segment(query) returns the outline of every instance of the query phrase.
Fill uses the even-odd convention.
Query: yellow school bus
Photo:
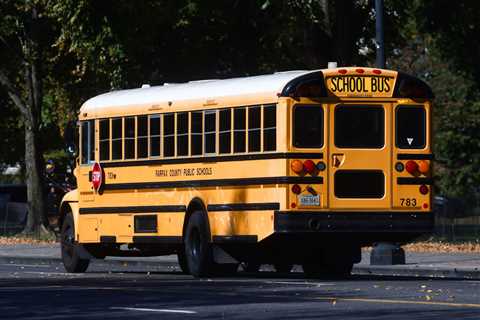
[[[306,275],[332,274],[347,275],[359,260],[361,247],[382,241],[404,243],[430,231],[433,225],[432,210],[432,170],[431,131],[432,91],[423,81],[400,72],[370,68],[350,67],[308,71],[290,71],[258,76],[220,80],[206,80],[109,92],[90,99],[81,107],[79,115],[79,154],[75,171],[78,188],[65,196],[61,205],[60,219],[63,263],[68,272],[85,272],[92,257],[119,256],[151,256],[177,254],[182,270],[196,277],[235,271],[241,263],[246,270],[255,271],[262,264],[272,264],[278,272],[289,272],[294,264],[302,265]]]

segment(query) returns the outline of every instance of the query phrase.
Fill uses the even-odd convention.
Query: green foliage
[[[0,69],[5,70],[17,85],[25,80],[21,77],[23,46],[17,37],[32,26],[28,23],[32,5],[39,10],[41,17],[36,35],[40,41],[42,60],[43,100],[41,112],[41,131],[48,158],[51,151],[62,149],[62,134],[67,122],[76,118],[79,107],[87,98],[112,89],[138,87],[143,83],[181,82],[190,80],[251,75],[291,69],[313,69],[326,67],[328,61],[338,61],[340,65],[373,65],[375,53],[375,15],[372,1],[348,0],[214,0],[210,1],[188,0],[173,1],[87,0],[29,1],[5,0],[0,3]],[[471,198],[477,197],[480,179],[479,148],[480,144],[479,111],[480,64],[476,61],[480,55],[479,21],[480,2],[471,0],[454,3],[444,0],[413,0],[403,1],[385,0],[385,35],[387,66],[421,77],[431,85],[436,95],[434,108],[435,150],[439,175],[437,180],[440,193]],[[5,120],[0,126],[0,138],[7,142],[0,146],[0,163],[21,162],[23,126],[20,115],[12,106],[5,91],[0,91],[0,109]]]

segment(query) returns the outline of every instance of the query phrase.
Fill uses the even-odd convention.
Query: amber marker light
[[[422,160],[418,162],[418,171],[423,174],[425,174],[429,172],[430,168],[429,162]]]
[[[406,171],[411,174],[413,175],[417,172],[418,168],[418,164],[414,161],[413,160],[409,160],[406,164],[405,167]]]
[[[300,174],[304,171],[303,164],[300,160],[293,160],[291,163],[291,168],[295,173]]]

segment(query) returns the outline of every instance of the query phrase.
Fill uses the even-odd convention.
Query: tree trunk
[[[33,7],[31,13],[31,19],[29,28],[25,35],[25,54],[28,58],[24,64],[24,73],[25,87],[27,91],[27,102],[28,110],[24,115],[25,137],[25,158],[27,190],[28,212],[27,224],[24,230],[24,234],[32,234],[37,236],[48,233],[48,220],[46,214],[46,201],[43,151],[41,147],[39,132],[41,118],[43,98],[42,77],[41,71],[42,51],[39,47],[38,37],[39,27],[38,22],[39,16],[35,7]]]
[[[29,123],[31,121],[25,121],[25,158],[26,174],[28,210],[27,222],[23,233],[37,236],[48,233],[46,226],[49,224],[46,216],[45,191],[43,173],[43,163],[44,163],[39,141],[38,133],[38,129],[33,126]]]

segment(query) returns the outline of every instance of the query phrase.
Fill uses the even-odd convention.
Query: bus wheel
[[[74,273],[81,273],[86,271],[89,265],[90,260],[86,259],[81,259],[77,253],[74,246],[79,245],[75,243],[74,238],[75,233],[74,226],[74,222],[73,217],[71,213],[67,213],[61,228],[61,251],[62,261],[65,268],[67,272]]]
[[[275,263],[274,266],[276,272],[281,273],[288,273],[292,271],[293,265],[292,264],[284,263]]]
[[[213,265],[212,258],[212,248],[210,240],[208,227],[202,212],[198,211],[193,213],[188,221],[185,233],[185,252],[189,273],[195,277],[204,277],[211,273]]]
[[[188,264],[185,252],[185,246],[182,246],[177,253],[177,255],[178,263],[183,274],[189,274]]]

